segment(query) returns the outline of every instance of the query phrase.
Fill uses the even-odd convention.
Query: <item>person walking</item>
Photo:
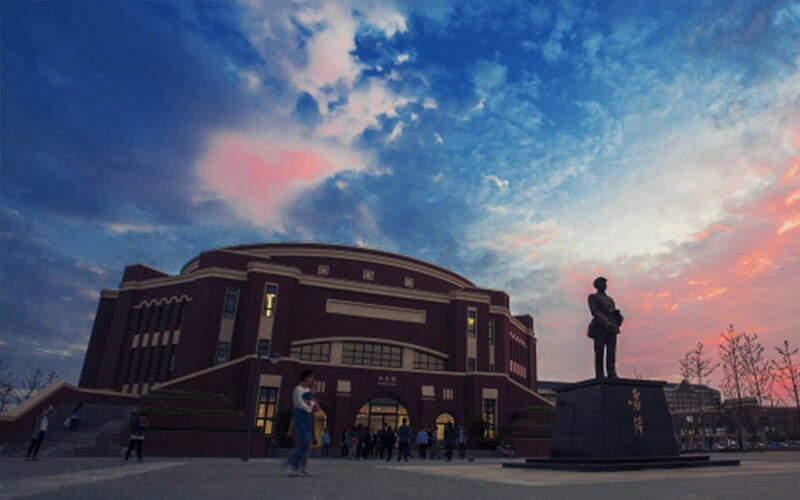
[[[403,457],[407,463],[408,459],[409,461],[410,449],[411,430],[407,424],[407,419],[403,418],[402,422],[397,431],[397,438],[399,445],[397,461],[399,462]]]
[[[129,447],[125,456],[125,461],[129,460],[132,451],[135,447],[137,455],[137,462],[143,462],[143,444],[145,437],[145,432],[148,426],[145,413],[139,413],[137,417],[131,425],[129,433]]]
[[[55,417],[57,413],[53,405],[49,405],[41,410],[36,416],[31,437],[31,441],[26,458],[26,460],[38,460],[37,456],[49,425],[49,421],[50,417]]]
[[[438,439],[438,429],[436,425],[434,425],[430,434],[430,458],[433,460],[439,460]]]
[[[382,459],[384,458],[386,449],[384,444],[387,424],[383,424],[382,428],[376,433],[377,439],[376,446],[378,450],[378,458]]]
[[[331,438],[330,433],[328,428],[326,427],[323,432],[321,436],[322,450],[322,457],[329,457],[329,451]]]
[[[448,423],[445,428],[444,433],[444,437],[446,453],[446,461],[452,461],[453,450],[455,439],[455,433],[452,424]]]
[[[83,416],[84,412],[82,403],[79,403],[73,410],[70,417],[69,429],[72,433],[78,428],[80,421]]]
[[[345,427],[340,436],[340,444],[341,448],[340,455],[342,457],[347,457],[349,449],[348,440],[348,431]]]
[[[466,431],[461,424],[458,429],[457,442],[458,440],[459,458],[461,459],[465,459],[467,436]]]
[[[416,439],[416,443],[418,447],[419,453],[419,460],[426,460],[426,449],[428,441],[428,433],[424,427],[419,429]]]
[[[348,440],[349,450],[348,459],[353,460],[357,460],[358,456],[359,440],[359,431],[358,427],[354,427],[349,434]]]
[[[388,426],[385,432],[382,445],[385,447],[386,461],[390,461],[392,457],[393,450],[395,446],[395,434],[393,428],[390,426]]]
[[[289,474],[294,476],[301,475],[310,477],[311,473],[306,468],[312,440],[313,413],[317,407],[317,402],[313,399],[312,388],[315,376],[312,370],[307,369],[302,371],[299,384],[293,389],[293,404],[292,425],[295,430],[296,440],[296,447],[282,464],[282,468],[289,468]]]

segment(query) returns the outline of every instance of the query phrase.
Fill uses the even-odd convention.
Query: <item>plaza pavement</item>
[[[800,452],[774,452],[723,456],[742,459],[741,467],[731,467],[599,473],[510,469],[501,468],[499,459],[480,459],[473,462],[387,462],[379,460],[354,462],[338,459],[312,459],[308,467],[316,473],[310,478],[289,477],[280,469],[278,459],[256,459],[246,463],[236,459],[186,458],[155,458],[140,464],[105,458],[52,458],[30,463],[20,459],[0,459],[0,499],[30,498],[39,499],[206,499],[359,499],[378,498],[445,499],[594,499],[723,499],[742,498],[763,500],[800,498]]]

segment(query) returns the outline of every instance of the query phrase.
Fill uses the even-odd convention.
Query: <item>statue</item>
[[[592,315],[592,319],[588,327],[587,335],[594,340],[595,364],[596,379],[604,379],[603,360],[605,352],[606,374],[608,378],[616,378],[615,359],[617,336],[620,332],[620,327],[623,321],[622,313],[616,308],[614,300],[606,294],[607,280],[603,277],[599,277],[594,280],[593,284],[598,292],[588,295],[588,304]]]

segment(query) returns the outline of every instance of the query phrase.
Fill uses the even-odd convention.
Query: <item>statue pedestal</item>
[[[708,455],[680,456],[663,389],[665,382],[628,379],[591,379],[558,388],[550,459],[527,459],[525,463],[518,462],[503,464],[504,467],[562,470],[593,471],[609,471],[739,465],[739,460],[710,460]]]
[[[552,457],[610,458],[615,457],[657,457],[678,456],[679,452],[663,390],[666,382],[624,379],[593,379],[565,386],[558,390],[552,444]]]

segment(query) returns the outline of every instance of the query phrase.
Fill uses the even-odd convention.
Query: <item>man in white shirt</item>
[[[306,466],[311,445],[313,422],[313,412],[319,407],[313,397],[311,388],[314,383],[314,374],[312,370],[304,370],[301,374],[301,382],[293,390],[293,405],[292,426],[295,430],[296,440],[296,446],[288,458],[283,464],[284,468],[288,467],[290,475],[311,476],[310,472],[306,470]]]

